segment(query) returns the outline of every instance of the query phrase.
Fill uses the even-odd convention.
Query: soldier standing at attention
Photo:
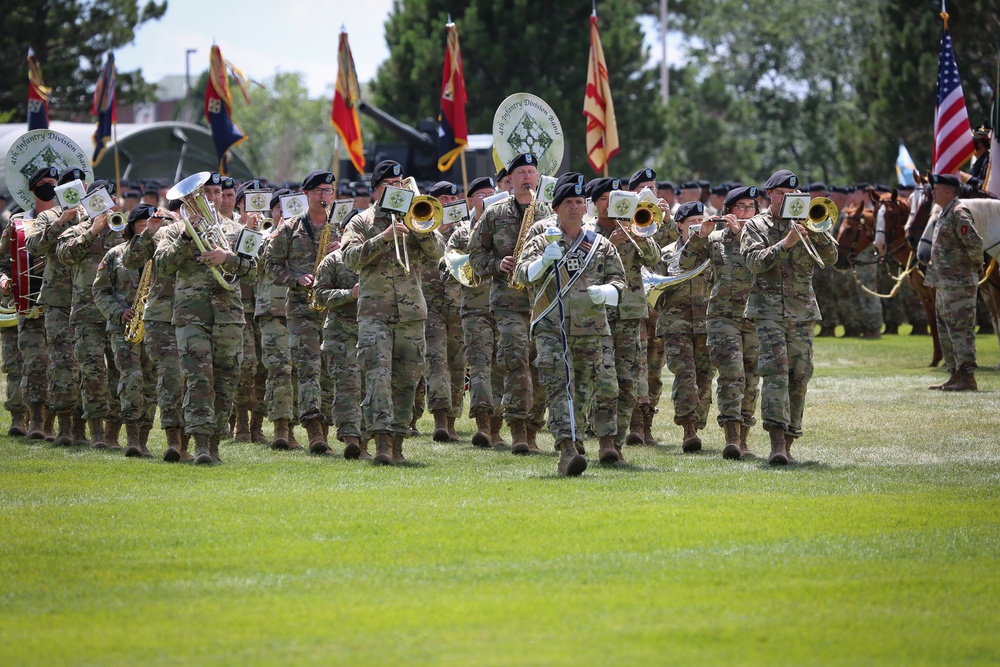
[[[342,236],[342,252],[347,267],[359,275],[358,314],[358,360],[366,388],[364,402],[365,420],[376,441],[376,454],[372,460],[373,465],[389,465],[406,462],[401,449],[411,421],[416,386],[423,372],[425,352],[424,325],[428,313],[418,270],[405,271],[395,258],[393,235],[408,246],[411,257],[422,252],[426,261],[437,262],[443,254],[443,241],[438,233],[411,233],[401,220],[377,205],[386,186],[400,187],[402,183],[402,167],[396,162],[384,159],[372,171],[373,205],[351,219]]]
[[[528,242],[516,267],[515,278],[534,287],[536,296],[532,314],[539,379],[546,392],[549,409],[549,426],[560,452],[557,468],[561,475],[578,476],[587,468],[587,462],[581,452],[586,410],[593,403],[593,429],[600,441],[599,461],[612,465],[625,463],[615,447],[618,387],[615,371],[615,351],[606,309],[618,306],[620,296],[626,285],[624,269],[612,242],[594,231],[581,229],[587,207],[580,183],[566,183],[557,188],[553,201],[558,218],[559,240],[549,243],[544,235],[535,236]],[[566,293],[557,299],[555,270],[559,272],[560,288]],[[568,391],[572,391],[573,410],[571,414]],[[579,444],[573,440],[574,426]]]
[[[751,274],[740,251],[740,235],[745,222],[758,212],[756,203],[757,187],[749,186],[732,190],[724,198],[722,210],[725,228],[715,231],[716,220],[706,219],[695,234],[691,234],[681,252],[679,267],[688,272],[711,258],[713,280],[707,308],[707,345],[711,362],[719,373],[717,385],[718,423],[724,429],[726,442],[723,458],[737,460],[743,457],[752,457],[747,442],[749,430],[756,421],[755,413],[758,394],[758,338],[753,320],[744,317],[751,284]]]
[[[798,191],[798,177],[789,170],[778,170],[767,181],[764,187],[772,204],[745,225],[741,241],[741,251],[753,276],[746,315],[755,321],[760,348],[758,371],[762,378],[761,409],[763,428],[769,433],[771,444],[770,465],[796,463],[790,452],[791,443],[801,435],[806,390],[813,371],[813,344],[815,323],[822,319],[812,286],[812,276],[816,264],[799,241],[808,234],[822,260],[829,266],[837,257],[836,243],[829,234],[809,232],[805,227],[791,220],[778,217],[784,196]]]
[[[321,381],[322,365],[322,335],[325,313],[323,309],[314,310],[309,303],[315,284],[314,270],[318,262],[336,247],[335,235],[330,234],[330,242],[325,249],[318,246],[324,227],[330,224],[328,210],[334,199],[334,176],[330,171],[315,170],[306,175],[301,188],[308,200],[307,211],[284,221],[269,243],[266,255],[267,270],[271,273],[275,286],[288,288],[286,311],[290,350],[298,381],[298,418],[306,428],[311,454],[334,456],[324,436]]]
[[[959,200],[960,184],[956,175],[934,174],[932,180],[934,203],[943,208],[934,226],[930,261],[924,283],[936,288],[935,304],[942,351],[945,367],[952,374],[947,382],[929,388],[949,391],[978,391],[975,375],[977,366],[975,328],[978,280],[984,252],[983,241],[976,229],[969,209]]]
[[[185,226],[171,225],[154,253],[154,264],[158,272],[175,276],[173,321],[182,368],[185,374],[184,417],[185,431],[195,439],[195,464],[220,464],[219,445],[221,438],[229,433],[228,423],[238,384],[244,319],[238,283],[233,290],[223,288],[213,274],[212,268],[240,277],[252,275],[257,261],[221,247],[201,252]],[[240,229],[235,223],[220,218],[219,225],[231,248],[235,247]],[[197,212],[189,210],[188,215],[197,216]]]
[[[490,306],[498,328],[497,363],[505,373],[503,398],[501,405],[512,434],[512,452],[516,454],[536,454],[540,452],[535,441],[537,432],[544,424],[544,399],[538,383],[537,370],[531,363],[534,351],[529,338],[531,308],[527,289],[513,288],[511,279],[519,258],[514,255],[525,214],[534,206],[534,220],[540,220],[553,213],[547,204],[532,200],[532,191],[536,189],[538,180],[537,159],[533,154],[525,153],[515,157],[508,165],[506,177],[510,179],[513,190],[510,197],[487,208],[472,233],[469,243],[470,261],[476,274],[482,277],[492,276]]]

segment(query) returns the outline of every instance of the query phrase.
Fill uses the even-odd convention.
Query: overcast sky
[[[168,10],[161,20],[146,23],[137,30],[134,44],[115,53],[119,70],[128,71],[140,67],[147,81],[156,82],[166,75],[183,75],[185,71],[185,52],[189,49],[198,49],[190,58],[191,75],[195,77],[208,67],[209,50],[214,40],[220,47],[223,55],[252,79],[262,81],[280,71],[304,73],[311,96],[316,97],[328,94],[336,78],[338,35],[342,24],[347,30],[359,79],[363,84],[374,78],[379,64],[390,56],[382,28],[392,6],[392,0],[286,0],[282,2],[247,0],[240,2],[214,2],[210,0],[168,0]],[[652,26],[646,24],[647,42],[651,49],[653,62],[658,63],[660,50]],[[670,58],[673,63],[677,57],[677,36],[670,34]]]

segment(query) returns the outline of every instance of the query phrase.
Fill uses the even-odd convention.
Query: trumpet
[[[815,233],[826,233],[832,228],[838,216],[838,209],[835,203],[827,198],[816,198],[811,201],[808,211],[808,215],[802,224],[808,230]],[[825,264],[808,235],[803,235],[793,226],[803,246],[809,255],[820,268],[825,268]]]
[[[205,185],[211,176],[211,172],[200,172],[184,179],[168,191],[166,199],[183,201],[180,211],[187,233],[191,236],[200,252],[204,253],[216,248],[221,248],[231,252],[228,240],[219,222],[215,209],[205,195]],[[239,280],[238,276],[226,273],[219,267],[211,267],[212,274],[221,287],[229,291],[235,288]]]
[[[107,221],[108,226],[112,231],[119,232],[123,231],[127,224],[127,217],[123,212],[113,211],[108,214]]]

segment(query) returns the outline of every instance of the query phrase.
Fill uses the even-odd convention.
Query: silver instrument
[[[222,228],[214,207],[205,195],[205,185],[211,177],[211,172],[200,172],[184,179],[168,191],[167,200],[179,200],[183,202],[180,211],[187,232],[193,239],[200,252],[204,253],[214,249],[220,248],[232,253],[228,239]],[[210,269],[217,282],[226,290],[233,290],[240,279],[236,275],[227,273],[220,267],[211,267]]]
[[[662,294],[668,289],[681,284],[701,274],[710,265],[710,260],[706,260],[703,264],[688,272],[674,276],[662,276],[651,272],[644,266],[641,270],[641,278],[648,306],[654,309]]]

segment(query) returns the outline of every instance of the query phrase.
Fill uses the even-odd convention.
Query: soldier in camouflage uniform
[[[93,287],[98,265],[109,249],[123,242],[121,234],[110,229],[108,222],[109,214],[105,213],[92,220],[88,218],[60,234],[56,247],[57,258],[73,270],[73,285],[71,323],[75,329],[75,353],[81,370],[81,391],[83,402],[83,417],[88,421],[92,448],[121,449],[117,437],[121,427],[120,404],[117,389],[120,379],[118,370],[114,363],[114,354],[106,327],[107,321],[94,302]],[[88,190],[88,195],[103,186],[114,196],[114,186],[106,181],[95,181]]]
[[[148,440],[156,410],[156,375],[144,342],[132,343],[125,339],[125,326],[138,315],[133,308],[143,271],[125,268],[122,258],[129,245],[121,244],[110,248],[98,266],[93,288],[94,301],[107,320],[107,328],[120,378],[117,392],[121,401],[121,417],[125,424],[127,439],[125,457],[153,458],[147,447]],[[123,233],[126,243],[145,229],[148,219],[153,215],[161,215],[153,205],[139,204],[130,211],[127,225]]]
[[[344,455],[346,459],[372,459],[367,447],[367,439],[362,438],[362,417],[361,410],[362,390],[361,375],[357,359],[358,337],[357,302],[360,291],[357,274],[350,270],[344,262],[342,252],[337,250],[324,257],[316,276],[316,297],[318,302],[328,309],[324,325],[322,348],[326,364],[334,384],[334,402],[332,408],[332,420],[337,429],[336,436],[345,446]],[[358,213],[354,212],[345,219],[345,223]]]
[[[435,420],[433,439],[439,442],[460,441],[454,426],[456,419],[461,416],[465,385],[466,358],[463,345],[460,310],[461,284],[437,262],[422,262],[422,286],[428,309],[428,315],[425,324],[427,405]],[[443,205],[459,200],[457,185],[441,180],[427,192]],[[458,227],[445,220],[437,230],[446,243]]]
[[[516,156],[507,167],[507,175],[513,183],[514,192],[512,196],[487,208],[472,233],[469,243],[470,261],[477,276],[492,276],[490,306],[499,332],[497,363],[505,373],[503,397],[501,403],[505,418],[510,426],[513,443],[512,451],[516,454],[540,453],[536,441],[536,433],[543,425],[545,398],[539,389],[537,370],[531,363],[535,350],[529,342],[530,307],[529,294],[526,289],[516,289],[509,283],[518,259],[513,254],[521,231],[523,218],[530,207],[531,193],[538,185],[537,158],[529,153]],[[540,220],[551,215],[551,208],[546,204],[535,201],[534,220]]]
[[[726,227],[715,232],[716,221],[706,219],[696,234],[691,234],[681,252],[679,268],[687,272],[711,259],[713,281],[706,314],[707,344],[712,365],[718,370],[717,395],[719,413],[718,422],[724,430],[726,442],[722,457],[735,460],[752,457],[747,442],[749,430],[756,421],[755,415],[758,392],[758,338],[753,320],[744,317],[751,284],[751,274],[740,251],[740,235],[745,222],[757,213],[756,186],[749,186],[731,190],[724,199],[722,211]]]
[[[7,432],[7,436],[24,436],[27,432],[27,409],[23,401],[21,386],[21,376],[23,359],[18,348],[18,327],[14,325],[0,328],[0,349],[2,349],[2,369],[6,382],[6,393],[4,406],[11,416],[11,424]],[[0,222],[0,296],[2,307],[14,309],[14,302],[11,294],[13,285],[11,246],[10,236],[14,229],[7,211],[3,211]]]
[[[497,349],[497,326],[489,306],[492,275],[480,276],[480,284],[473,286],[462,286],[460,307],[464,337],[464,349],[469,368],[470,417],[476,420],[477,431],[472,440],[474,446],[485,448],[506,445],[499,434],[504,420],[500,414],[500,399],[503,393],[503,383],[504,375],[496,361]],[[473,227],[477,224],[483,213],[483,200],[496,193],[496,182],[490,177],[483,177],[472,181],[467,192],[467,199],[471,206],[471,223],[460,225],[447,241],[447,250],[466,254]]]
[[[79,223],[85,214],[82,208],[63,209],[56,206],[38,214],[30,234],[25,237],[25,245],[31,255],[45,258],[45,268],[39,302],[43,308],[49,358],[48,379],[48,409],[59,419],[59,429],[55,441],[56,445],[88,444],[85,425],[81,415],[79,366],[74,351],[74,330],[70,322],[72,294],[72,270],[58,259],[55,250],[57,239],[68,227]],[[69,169],[59,178],[59,185],[86,178],[81,169]]]
[[[328,221],[327,208],[331,206],[334,199],[334,174],[324,170],[314,170],[304,179],[302,190],[308,198],[308,210],[284,221],[268,244],[265,260],[275,286],[288,288],[286,310],[291,354],[298,379],[298,418],[307,430],[310,452],[317,455],[333,455],[323,431],[324,422],[323,399],[321,383],[322,363],[322,333],[325,314],[324,309],[313,309],[309,303],[315,282],[314,269],[318,265],[317,258],[323,258],[337,246],[333,234],[326,249],[318,246],[324,227],[333,223]]]
[[[978,283],[984,250],[983,240],[975,227],[971,212],[958,198],[960,185],[957,176],[934,174],[932,178],[934,202],[943,209],[934,223],[930,261],[924,283],[936,289],[935,304],[945,368],[952,374],[947,382],[929,388],[947,391],[978,391],[975,373],[977,367],[975,325]]]
[[[641,425],[642,416],[636,424],[636,379],[645,371],[640,343],[640,328],[649,311],[642,282],[641,267],[654,267],[659,259],[659,249],[654,238],[630,235],[614,220],[608,216],[608,205],[611,193],[620,189],[620,180],[602,177],[591,188],[591,197],[595,204],[598,218],[595,229],[598,235],[607,238],[616,249],[625,271],[626,285],[617,306],[608,306],[608,318],[615,348],[615,363],[619,393],[617,403],[617,432],[614,445],[620,454],[631,424]],[[642,429],[639,425],[638,431],[629,444],[643,444]]]
[[[515,279],[534,286],[536,298],[532,313],[539,378],[547,394],[549,409],[549,427],[560,451],[558,473],[570,476],[580,475],[588,466],[573,437],[575,433],[581,447],[587,406],[593,404],[593,429],[600,442],[599,460],[604,464],[621,465],[625,462],[615,447],[618,388],[615,371],[615,351],[606,309],[618,306],[620,296],[626,287],[625,272],[614,245],[596,232],[582,230],[582,221],[587,207],[580,183],[565,183],[556,189],[553,204],[558,216],[560,239],[551,243],[542,235],[533,237],[526,245],[515,270]],[[557,299],[555,271],[559,271],[560,288],[566,291],[562,299]],[[571,390],[573,410],[568,394]]]
[[[366,393],[363,404],[367,424],[376,441],[376,454],[372,460],[374,465],[389,465],[405,462],[402,447],[412,414],[416,385],[423,370],[425,353],[424,322],[428,314],[418,270],[406,272],[395,259],[393,233],[408,247],[411,259],[422,253],[428,261],[437,262],[443,254],[443,241],[437,232],[426,234],[413,233],[396,217],[376,203],[351,219],[344,232],[342,250],[346,266],[359,275],[358,318],[358,363],[364,378]],[[373,200],[379,203],[387,185],[398,187],[402,184],[402,167],[394,161],[386,160],[377,164],[372,174]]]
[[[242,348],[243,315],[239,287],[231,290],[223,288],[213,274],[212,267],[239,278],[254,275],[256,260],[223,248],[201,252],[185,226],[171,225],[157,245],[154,255],[154,265],[159,273],[175,276],[173,316],[179,355],[185,376],[184,413],[184,428],[195,440],[195,464],[220,464],[219,441],[229,433],[229,417],[233,407],[238,382]],[[236,247],[240,226],[220,218],[219,229],[226,237],[230,248]],[[213,188],[206,186],[209,200],[216,196]],[[191,210],[187,215],[198,216],[197,212]],[[195,224],[207,224],[195,218]]]
[[[706,320],[709,289],[713,274],[710,266],[700,274],[678,285],[667,288],[657,303],[658,317],[656,335],[663,338],[667,365],[674,376],[671,395],[674,408],[674,423],[683,426],[682,452],[689,453],[700,450],[703,444],[697,432],[705,428],[711,401],[711,387],[713,372],[707,344]],[[685,273],[680,264],[682,247],[688,242],[692,229],[700,229],[704,218],[704,205],[697,201],[685,203],[678,207],[674,220],[680,232],[679,240],[663,248],[661,260],[654,271],[660,275],[675,276]]]
[[[833,263],[837,255],[836,245],[830,234],[810,232],[803,226],[791,220],[778,217],[784,195],[796,192],[798,177],[788,170],[779,170],[764,184],[772,205],[750,220],[745,226],[741,240],[741,251],[753,276],[746,317],[754,319],[760,346],[758,370],[763,380],[761,394],[761,411],[763,427],[769,433],[771,444],[770,465],[783,465],[795,461],[790,452],[791,443],[802,434],[802,422],[807,385],[813,371],[813,341],[815,324],[822,319],[812,287],[812,274],[816,264],[799,241],[808,234],[821,259],[827,264]]]

